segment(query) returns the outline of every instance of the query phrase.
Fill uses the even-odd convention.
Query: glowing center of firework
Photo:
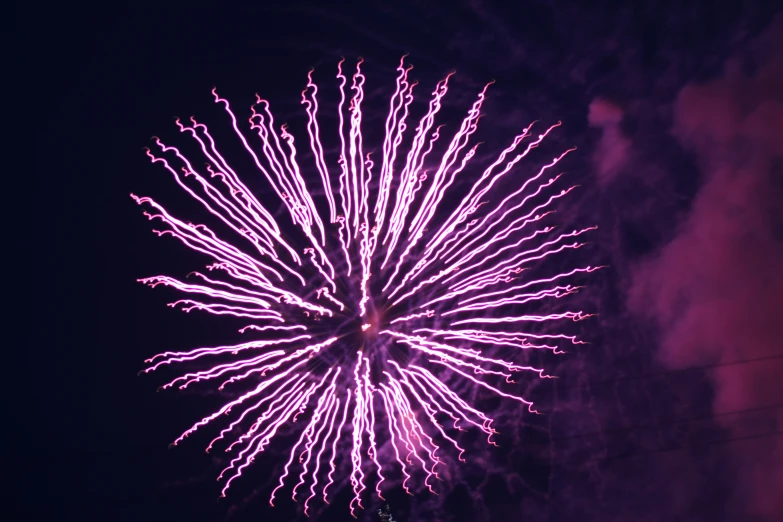
[[[380,331],[383,327],[383,319],[379,313],[375,312],[375,313],[368,314],[362,319],[360,327],[362,334],[366,342],[373,340],[377,337]]]
[[[369,350],[368,355],[374,355],[373,351],[374,343],[378,335],[384,324],[382,315],[371,306],[370,306],[363,316],[356,315],[353,319],[333,329],[342,335],[341,338],[348,352],[353,353],[355,349]]]

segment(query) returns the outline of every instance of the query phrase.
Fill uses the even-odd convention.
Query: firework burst
[[[388,476],[395,473],[408,493],[412,476],[420,473],[424,486],[432,492],[446,451],[465,461],[459,431],[479,429],[493,445],[493,419],[469,403],[449,384],[461,380],[534,412],[533,403],[509,391],[515,373],[546,377],[542,369],[513,362],[520,351],[534,349],[559,352],[563,343],[579,344],[575,337],[540,328],[536,324],[586,318],[581,310],[536,315],[536,305],[577,292],[572,279],[597,268],[587,266],[536,279],[522,276],[527,268],[583,244],[582,236],[594,227],[562,232],[541,222],[574,187],[561,188],[552,169],[570,150],[550,160],[492,205],[483,205],[506,177],[560,122],[533,136],[531,124],[473,178],[466,191],[454,185],[470,164],[480,144],[471,145],[488,85],[480,93],[448,143],[444,128],[434,125],[452,74],[437,83],[423,117],[411,124],[414,86],[403,58],[397,70],[396,88],[390,101],[382,146],[372,155],[362,138],[364,82],[360,59],[352,75],[337,67],[339,160],[330,166],[322,143],[317,88],[310,75],[301,99],[307,117],[308,167],[300,165],[293,135],[274,121],[269,103],[259,96],[242,126],[227,100],[212,92],[257,171],[239,177],[203,123],[176,121],[180,131],[191,136],[207,164],[198,168],[179,149],[154,138],[157,149],[146,153],[217,221],[227,233],[220,235],[207,226],[179,220],[150,198],[133,196],[148,218],[164,225],[156,234],[171,236],[213,260],[206,273],[192,272],[186,281],[163,275],[139,280],[149,286],[170,286],[193,297],[170,303],[174,307],[242,318],[253,322],[240,331],[258,338],[238,344],[158,354],[148,360],[147,373],[176,363],[203,364],[203,370],[183,374],[162,387],[183,389],[206,380],[236,397],[188,429],[175,443],[229,413],[231,420],[206,447],[228,451],[232,458],[220,475],[223,496],[279,431],[298,435],[269,500],[271,505],[285,489],[308,510],[314,501],[326,502],[343,468],[352,487],[351,515],[363,508],[364,491],[372,486],[380,499]],[[261,174],[272,189],[263,198],[253,193],[242,180]],[[284,208],[272,212],[268,200],[277,198]]]

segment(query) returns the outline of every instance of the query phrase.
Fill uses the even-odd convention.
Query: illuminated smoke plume
[[[697,159],[705,180],[676,236],[656,254],[637,267],[628,298],[632,310],[655,320],[662,330],[662,344],[657,356],[665,367],[675,370],[705,365],[714,388],[712,407],[717,425],[733,435],[721,459],[732,465],[733,480],[731,505],[748,520],[778,521],[783,510],[783,414],[779,408],[783,401],[783,366],[779,328],[779,311],[783,306],[783,280],[779,275],[783,250],[783,215],[781,211],[783,147],[783,14],[778,14],[767,29],[750,44],[748,50],[727,60],[722,75],[707,82],[687,84],[680,92],[674,106],[674,135]],[[745,70],[743,59],[756,65]]]
[[[339,161],[334,161],[322,143],[322,113],[311,71],[301,101],[306,113],[306,154],[300,154],[287,125],[276,125],[268,101],[258,97],[244,121],[216,91],[212,93],[257,172],[238,174],[205,125],[194,119],[176,122],[203,156],[196,161],[157,138],[149,159],[166,169],[183,190],[203,207],[222,231],[178,219],[151,198],[131,196],[161,228],[156,234],[172,237],[213,260],[205,272],[193,272],[184,280],[162,275],[140,280],[151,287],[167,285],[189,295],[169,306],[246,319],[251,323],[240,331],[258,338],[237,344],[158,354],[148,360],[147,373],[175,364],[203,365],[168,382],[163,388],[185,388],[203,381],[236,394],[235,398],[185,431],[174,444],[214,421],[225,421],[207,449],[228,452],[232,459],[219,476],[223,496],[278,434],[295,432],[295,441],[268,501],[273,505],[284,493],[301,502],[306,515],[315,503],[330,502],[344,469],[354,495],[348,508],[355,517],[370,493],[382,499],[386,483],[399,483],[409,494],[415,480],[435,494],[446,454],[464,462],[470,452],[460,444],[460,432],[479,429],[493,445],[494,420],[455,391],[455,384],[484,388],[523,413],[536,413],[532,403],[512,391],[514,379],[546,376],[543,369],[516,362],[526,350],[558,352],[579,340],[550,326],[587,317],[581,310],[563,308],[556,313],[542,313],[543,304],[578,292],[574,280],[598,268],[587,266],[547,271],[534,277],[529,270],[583,246],[589,227],[565,231],[546,224],[574,186],[564,186],[554,168],[569,150],[522,176],[517,165],[561,123],[534,133],[532,123],[463,184],[454,182],[472,168],[480,142],[471,144],[489,84],[480,93],[453,134],[436,124],[452,73],[437,83],[422,118],[412,122],[413,82],[403,58],[398,68],[381,146],[371,152],[363,137],[364,78],[359,60],[353,73],[343,73],[343,60],[338,65],[339,104],[336,109]],[[271,190],[259,196],[244,183],[264,177]],[[270,199],[282,203],[279,211],[270,207]]]

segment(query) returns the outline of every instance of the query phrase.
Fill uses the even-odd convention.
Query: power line
[[[719,363],[710,364],[701,366],[695,366],[663,372],[659,372],[644,374],[633,376],[627,376],[611,379],[588,381],[558,388],[560,390],[565,390],[579,388],[586,385],[593,385],[612,384],[623,381],[643,380],[651,378],[663,377],[674,374],[684,373],[707,370],[721,367],[725,367],[766,361],[783,359],[783,354],[774,354],[755,358]]]
[[[686,418],[677,418],[669,419],[655,423],[639,424],[633,426],[614,428],[598,431],[577,433],[561,437],[552,438],[543,445],[552,442],[557,442],[577,438],[581,438],[596,435],[602,435],[606,434],[628,432],[636,430],[656,427],[670,425],[707,420],[734,415],[738,415],[746,413],[751,413],[774,410],[783,408],[783,403],[770,405],[717,413]]]
[[[678,451],[701,447],[705,447],[741,441],[757,439],[769,437],[775,437],[783,435],[783,430],[776,430],[776,431],[751,435],[710,441],[703,443],[664,448],[659,448],[638,452],[633,452],[629,454],[620,454],[599,458],[594,458],[593,461],[606,461],[619,460],[644,455],[669,452]]]

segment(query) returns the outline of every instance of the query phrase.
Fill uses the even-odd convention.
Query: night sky
[[[14,133],[35,148],[22,169],[8,168],[6,175],[33,185],[4,199],[15,214],[8,227],[31,226],[22,247],[32,259],[6,274],[13,286],[22,285],[33,321],[21,346],[5,346],[23,359],[7,368],[6,400],[22,417],[5,428],[13,436],[4,472],[17,520],[106,522],[296,520],[292,505],[269,510],[267,483],[280,461],[274,454],[229,498],[218,501],[217,462],[203,453],[200,440],[169,451],[168,443],[221,402],[218,396],[203,393],[155,393],[160,379],[136,374],[153,353],[234,341],[235,324],[166,308],[174,293],[148,290],[135,279],[160,273],[183,275],[197,267],[198,259],[175,242],[158,240],[128,193],[150,195],[177,208],[189,208],[165,171],[151,166],[143,151],[153,135],[176,137],[173,118],[212,111],[211,88],[245,108],[256,91],[271,99],[282,119],[299,112],[299,96],[310,66],[330,79],[339,56],[366,58],[370,101],[384,111],[397,64],[404,52],[415,67],[412,76],[428,86],[456,68],[451,101],[463,109],[485,82],[493,80],[481,127],[508,138],[535,119],[564,122],[542,158],[577,145],[565,167],[581,189],[564,214],[569,222],[600,226],[586,255],[593,264],[610,264],[580,295],[584,307],[600,314],[580,331],[590,343],[557,361],[558,381],[529,391],[545,416],[531,420],[504,406],[498,424],[512,424],[503,449],[494,452],[475,443],[479,465],[469,466],[440,497],[389,495],[394,521],[718,521],[783,521],[783,346],[779,319],[783,304],[783,20],[778,2],[564,2],[400,1],[328,4],[295,0],[284,2],[220,2],[204,7],[112,2],[95,5],[27,5],[18,12],[14,50],[21,72],[10,79],[25,95],[5,100],[12,113],[22,108],[33,134]],[[339,498],[337,508],[324,512],[322,520],[351,520]]]

